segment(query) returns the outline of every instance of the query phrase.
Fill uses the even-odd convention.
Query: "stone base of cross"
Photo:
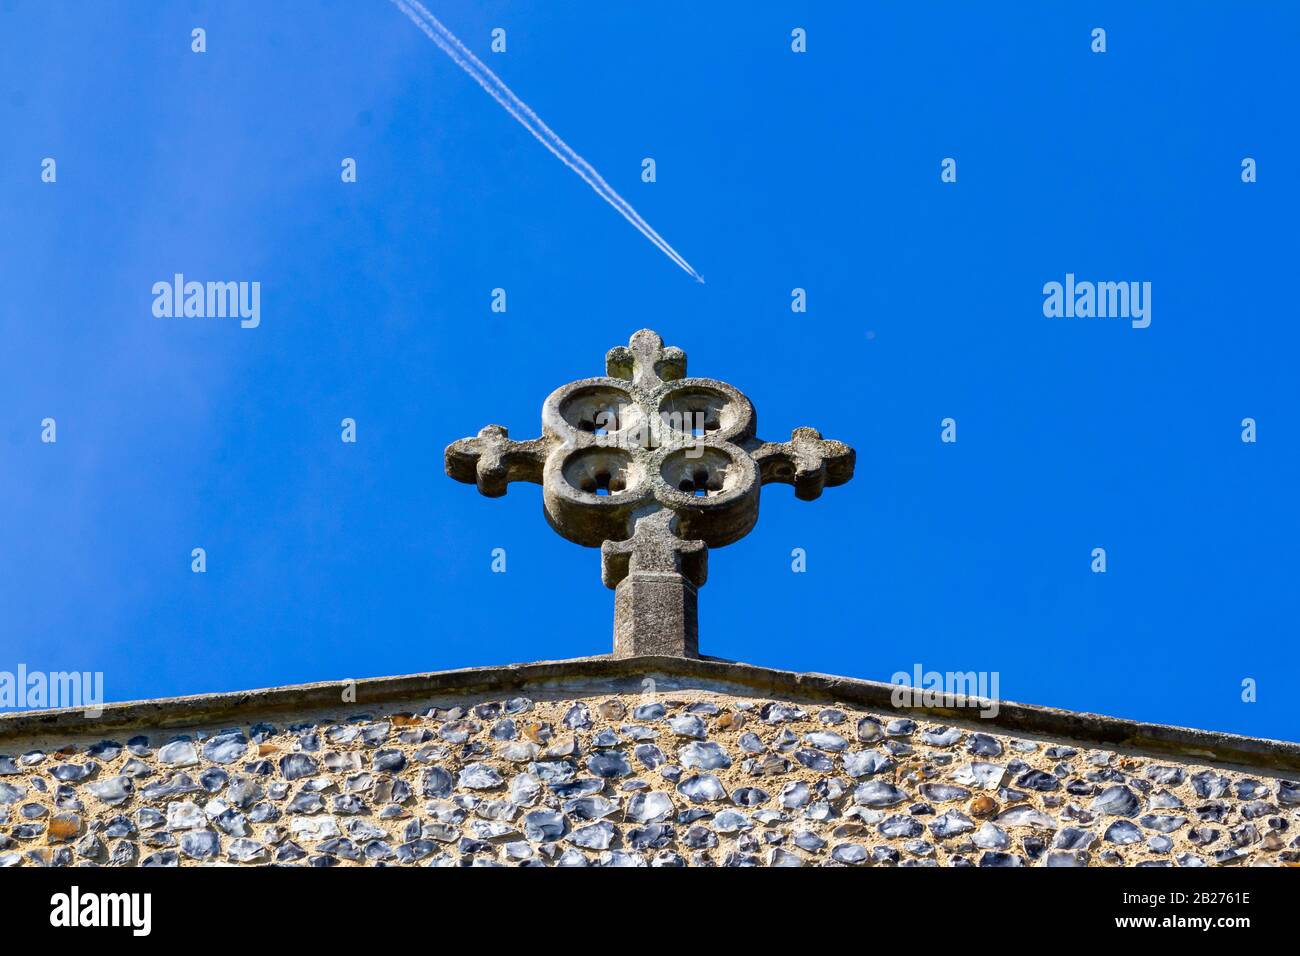
[[[702,540],[683,541],[675,535],[676,517],[671,511],[662,508],[636,520],[632,537],[622,541],[605,541],[602,546],[602,579],[606,586],[615,589],[614,657],[672,655],[698,658],[698,590],[707,580],[707,548]]]
[[[744,536],[756,524],[761,486],[773,482],[792,484],[799,499],[815,500],[824,488],[848,482],[854,473],[855,453],[846,443],[824,439],[814,428],[796,428],[788,442],[766,442],[756,437],[756,414],[746,395],[718,379],[686,378],[686,354],[679,348],[665,348],[658,334],[645,329],[633,334],[628,346],[611,349],[606,358],[607,376],[573,382],[554,391],[543,404],[541,438],[514,442],[504,427],[490,424],[475,436],[447,446],[444,467],[451,478],[476,485],[482,494],[498,498],[515,480],[542,484],[545,515],[556,532],[580,544],[602,548],[602,581],[615,590],[614,657],[655,655],[698,657],[698,590],[707,580],[707,548],[726,546]]]

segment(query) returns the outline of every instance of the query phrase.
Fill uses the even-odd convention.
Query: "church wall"
[[[807,694],[771,694],[768,687],[596,662],[589,666],[557,664],[494,688],[492,674],[424,681],[430,692],[386,700],[422,683],[361,683],[357,702],[328,701],[323,688],[130,705],[94,721],[64,715],[45,725],[30,716],[0,720],[0,865],[380,865],[861,866],[1170,866],[1277,865],[1300,863],[1300,794],[1294,746],[1261,741],[1252,766],[1250,740],[1220,735],[1229,760],[1215,759],[1213,734],[1188,737],[1205,751],[1168,741],[1147,746],[1007,728],[1035,723],[1013,704],[999,721],[863,705],[863,683],[826,678],[808,681]],[[1105,726],[1045,710],[1038,723],[1105,737]],[[695,668],[721,676],[739,671],[707,661]]]

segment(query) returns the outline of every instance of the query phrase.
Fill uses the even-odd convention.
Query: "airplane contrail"
[[[552,130],[452,33],[417,0],[391,0],[396,6],[540,142],[571,169],[599,195],[619,212],[640,232],[686,272],[702,284],[703,279],[593,168]]]

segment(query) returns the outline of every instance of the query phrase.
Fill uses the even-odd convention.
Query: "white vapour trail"
[[[641,233],[698,282],[703,283],[703,278],[579,155],[552,130],[487,67],[417,0],[391,0],[395,5],[469,75],[540,142],[571,169],[599,195],[617,210]]]

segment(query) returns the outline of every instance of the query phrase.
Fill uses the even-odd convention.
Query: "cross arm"
[[[618,346],[608,351],[606,358],[607,374],[611,377],[629,380],[635,384],[653,387],[656,383],[682,379],[686,373],[686,353],[678,347],[664,347],[662,339],[657,333],[644,329],[634,333],[627,346]]]
[[[476,437],[457,440],[445,449],[445,468],[448,475],[457,481],[476,484],[481,494],[490,497],[505,496],[509,482],[522,481],[540,484],[543,479],[543,469],[549,445],[545,438],[517,441],[509,439],[507,427],[493,424],[482,428]]]
[[[759,468],[761,483],[766,484],[776,482],[794,485],[796,497],[805,500],[813,500],[820,496],[824,488],[844,484],[853,477],[856,455],[854,449],[842,442],[822,438],[820,432],[810,427],[795,428],[789,441],[780,443],[760,442],[750,453]]]

